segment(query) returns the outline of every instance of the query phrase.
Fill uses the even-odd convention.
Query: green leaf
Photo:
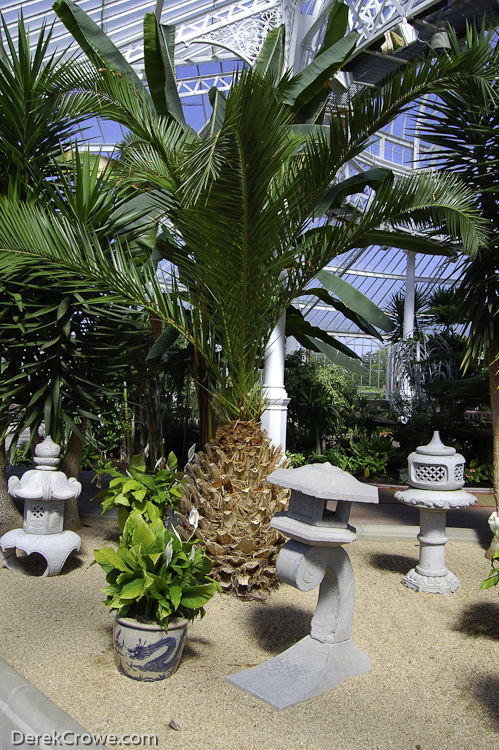
[[[321,352],[334,364],[344,367],[350,371],[360,375],[366,375],[366,370],[358,359],[355,359],[346,355],[332,346],[318,339],[312,339],[311,337],[307,337],[309,341],[309,346],[306,348],[312,348]]]
[[[130,507],[131,504],[129,498],[127,498],[124,494],[120,493],[114,497],[113,503],[114,505],[118,505]]]
[[[180,604],[182,598],[183,592],[181,587],[171,585],[169,592],[169,596],[171,600],[174,610],[177,610]]]
[[[330,92],[328,81],[337,71],[341,69],[354,50],[357,42],[358,35],[356,31],[351,31],[342,39],[316,57],[308,66],[290,80],[285,90],[285,102],[291,106],[293,112],[297,114],[308,105],[311,114],[316,112],[318,107],[325,102]]]
[[[345,304],[371,324],[385,331],[391,331],[393,328],[393,323],[387,315],[364,295],[343,279],[324,270],[320,270],[315,277],[321,282],[325,288],[340,298]]]
[[[162,517],[162,513],[158,505],[151,501],[146,501],[146,511],[148,516],[151,521],[155,521],[157,519]]]
[[[94,557],[96,562],[105,570],[110,567],[117,569],[124,572],[131,572],[124,561],[120,557],[115,550],[109,547],[105,547],[94,551]]]
[[[136,502],[140,503],[144,500],[148,493],[148,491],[145,487],[141,486],[140,490],[133,491],[132,494]]]
[[[499,582],[499,572],[496,572],[492,574],[480,584],[480,589],[487,589],[498,584]]]
[[[399,231],[372,230],[363,234],[362,239],[363,241],[362,246],[378,245],[384,247],[394,247],[416,253],[451,257],[456,255],[457,247],[455,242],[448,240],[441,240],[437,238],[429,236],[419,236],[414,233]]]
[[[346,197],[363,191],[368,186],[376,189],[386,180],[393,180],[393,173],[391,169],[379,167],[364,171],[337,183],[327,189],[314,209],[314,216],[319,217],[323,216],[326,211],[334,208],[338,208]]]
[[[138,599],[145,593],[144,581],[142,577],[140,578],[136,578],[131,581],[123,586],[120,596],[121,600],[134,600]]]
[[[152,105],[152,101],[148,91],[133,69],[110,39],[92,19],[79,7],[71,0],[57,0],[52,7],[55,12],[97,69],[104,67],[123,75],[133,85],[144,101]]]
[[[181,124],[185,126],[185,119],[177,87],[174,64],[175,26],[160,25],[154,13],[147,13],[144,18],[144,58],[146,74],[151,95],[155,105],[157,113],[161,116],[171,116]]]
[[[138,522],[133,532],[132,539],[134,544],[141,544],[143,553],[146,554],[150,553],[154,550],[156,543],[156,536],[146,522],[142,520],[143,521]]]
[[[118,507],[117,516],[117,521],[120,531],[123,531],[126,522],[130,514],[128,508],[122,505]]]
[[[164,355],[167,351],[171,349],[173,344],[178,340],[180,333],[172,326],[170,325],[165,327],[156,341],[147,354],[146,361],[152,360]]]
[[[315,339],[319,339],[351,358],[361,359],[352,350],[341,342],[334,339],[328,334],[328,332],[310,324],[299,310],[291,305],[286,314],[286,335],[295,337],[301,344],[301,338],[305,336],[305,340]]]
[[[134,479],[130,479],[123,485],[122,492],[124,493],[131,492],[129,491],[135,490],[142,489],[143,485],[141,483]]]
[[[213,597],[217,590],[217,585],[213,581],[212,583],[205,585],[190,586],[183,589],[181,601],[181,605],[189,609],[197,609],[201,607]]]
[[[264,40],[259,52],[253,65],[253,70],[263,76],[267,76],[277,83],[280,79],[282,75],[284,67],[285,43],[285,35],[286,27],[283,23],[281,26],[270,31]]]
[[[129,467],[130,469],[134,469],[140,472],[145,472],[146,466],[145,459],[143,454],[138,454],[133,456],[130,462]]]
[[[326,29],[322,43],[316,55],[316,57],[331,47],[342,39],[345,35],[348,27],[349,9],[348,5],[340,0],[336,0],[330,11]]]
[[[125,557],[125,561],[127,565],[130,569],[135,571],[140,570],[145,568],[145,563],[142,556],[141,551],[141,544],[136,544],[127,551]]]

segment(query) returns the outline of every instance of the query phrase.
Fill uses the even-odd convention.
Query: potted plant
[[[115,615],[113,626],[113,639],[116,664],[120,672],[134,679],[148,681],[163,679],[170,676],[177,668],[182,654],[188,622],[205,615],[204,606],[220,587],[209,575],[213,565],[203,550],[192,539],[182,542],[175,532],[168,530],[160,518],[148,524],[139,511],[132,511],[127,519],[117,550],[107,547],[95,550],[93,564],[98,563],[105,572],[108,585],[103,591],[107,596],[105,603]],[[193,511],[188,519],[196,530],[198,517],[197,511]]]
[[[105,473],[112,477],[108,488],[103,488],[95,497],[101,500],[103,514],[113,508],[118,508],[118,526],[122,532],[127,519],[132,511],[139,511],[147,521],[153,521],[159,518],[164,519],[170,514],[180,509],[180,504],[183,493],[182,486],[184,481],[177,479],[177,458],[172,451],[168,457],[165,468],[158,470],[153,474],[147,474],[146,469],[146,463],[143,455],[137,455],[132,458],[125,474],[112,467],[111,461],[96,472],[99,476]]]

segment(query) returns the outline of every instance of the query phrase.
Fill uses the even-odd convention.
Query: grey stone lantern
[[[408,489],[395,493],[395,497],[403,503],[420,509],[420,531],[418,538],[420,545],[420,556],[418,565],[403,578],[403,583],[414,590],[429,593],[439,593],[450,595],[460,586],[460,580],[445,566],[445,545],[448,540],[445,531],[447,510],[468,507],[476,502],[476,498],[464,490],[464,471],[465,459],[453,448],[442,443],[438,432],[434,432],[433,438],[428,445],[420,446],[408,457]]]
[[[267,481],[292,490],[288,510],[275,514],[270,525],[290,538],[278,555],[276,567],[280,580],[302,591],[310,591],[319,586],[318,603],[312,621],[310,634],[278,656],[258,666],[230,676],[227,680],[280,710],[318,695],[369,669],[371,665],[368,655],[360,650],[351,637],[355,596],[353,569],[348,556],[342,545],[353,542],[356,538],[355,529],[348,524],[352,502],[378,503],[378,489],[361,483],[338,467],[327,463],[309,465],[295,469],[276,469]]]
[[[12,498],[24,500],[24,513],[23,528],[9,531],[0,538],[0,557],[5,567],[16,572],[27,573],[26,569],[16,554],[16,549],[20,549],[28,555],[35,552],[45,558],[47,564],[43,576],[57,575],[61,570],[69,554],[80,549],[82,539],[73,531],[64,531],[64,507],[67,500],[77,498],[81,491],[81,484],[74,478],[68,479],[64,473],[57,470],[59,463],[60,448],[47,436],[44,441],[36,446],[34,462],[36,468],[25,472],[20,479],[14,476],[9,478],[8,491]]]

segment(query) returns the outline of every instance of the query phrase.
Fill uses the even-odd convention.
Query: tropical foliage
[[[424,174],[396,180],[389,170],[371,170],[337,184],[343,165],[363,150],[372,135],[421,95],[462,85],[481,72],[489,51],[477,41],[466,54],[407,67],[403,74],[353,102],[344,116],[332,116],[329,128],[313,124],[327,100],[322,81],[340,68],[355,44],[351,37],[334,40],[313,67],[293,77],[283,70],[284,29],[273,31],[253,69],[241,72],[225,102],[224,96],[212,91],[214,113],[200,137],[182,122],[171,83],[171,30],[160,27],[152,13],[145,18],[146,71],[163,70],[160,80],[150,81],[150,94],[117,52],[74,4],[63,0],[55,6],[97,67],[93,84],[101,93],[101,116],[114,118],[132,131],[121,147],[122,176],[131,174],[134,186],[146,189],[164,210],[165,221],[155,252],[177,266],[169,280],[176,298],[186,302],[190,311],[167,296],[152,267],[146,287],[139,271],[130,273],[126,254],[117,242],[112,260],[97,250],[91,232],[76,233],[56,220],[25,211],[22,220],[31,224],[49,224],[52,243],[23,242],[14,229],[19,219],[0,229],[5,245],[22,252],[35,252],[87,275],[93,282],[129,298],[187,335],[209,367],[210,376],[220,384],[219,405],[226,418],[257,418],[262,407],[255,370],[262,362],[271,331],[290,303],[306,289],[333,255],[370,243],[388,242],[389,228],[407,225],[412,232],[391,234],[389,242],[413,249],[448,248],[455,233],[461,233],[465,247],[471,251],[485,234],[470,204],[471,196],[453,177]],[[370,209],[347,220],[328,224],[326,215],[352,193],[371,189]],[[322,273],[317,293],[346,312],[344,282]],[[388,325],[382,313],[349,298],[349,305],[362,328],[374,332],[373,323]],[[439,243],[416,235],[430,221],[447,239]],[[487,90],[487,77],[480,78],[479,94]],[[222,350],[225,368],[219,365]]]
[[[97,472],[99,475],[108,474],[111,478],[109,486],[101,490],[95,497],[101,501],[103,514],[114,508],[118,508],[118,525],[122,531],[131,512],[139,512],[147,522],[152,522],[159,518],[165,522],[168,510],[179,510],[181,500],[184,495],[181,483],[177,478],[177,457],[171,452],[166,462],[165,468],[159,468],[152,474],[146,472],[146,462],[143,454],[135,455],[130,462],[126,474],[122,473],[115,469],[110,462]]]
[[[486,238],[485,224],[476,213],[471,193],[454,176],[417,173],[399,179],[388,169],[372,169],[344,180],[344,165],[363,151],[376,132],[403,112],[420,96],[467,86],[476,102],[484,100],[494,76],[487,66],[489,47],[476,37],[467,52],[413,64],[351,102],[346,110],[332,111],[330,126],[320,124],[329,92],[327,81],[346,63],[356,44],[355,34],[344,35],[349,7],[342,3],[333,5],[321,52],[307,68],[295,74],[285,70],[284,26],[270,33],[252,69],[240,71],[227,95],[211,90],[212,118],[198,135],[186,125],[174,78],[174,29],[160,25],[151,13],[144,20],[144,52],[147,88],[113,44],[74,2],[59,0],[54,7],[94,64],[93,76],[79,83],[79,91],[99,92],[99,116],[115,120],[129,131],[119,148],[113,172],[123,189],[144,195],[156,207],[161,228],[149,265],[137,264],[136,248],[118,237],[107,248],[93,227],[78,220],[3,200],[0,207],[1,266],[12,270],[20,257],[38,258],[76,275],[79,289],[92,290],[101,303],[118,297],[142,308],[153,321],[161,321],[169,338],[171,325],[192,344],[199,392],[214,388],[221,422],[233,420],[231,437],[242,420],[253,420],[254,431],[263,406],[259,372],[273,328],[297,297],[307,291],[350,317],[364,332],[379,336],[378,329],[391,327],[385,314],[341,280],[323,270],[331,258],[350,249],[375,244],[425,252],[451,252],[458,235],[466,251],[473,252]],[[256,529],[264,524],[257,518],[262,493],[248,494],[247,472],[266,473],[246,455],[255,442],[243,428],[240,444],[221,433],[228,447],[214,471],[200,458],[194,483],[210,483],[214,491],[210,499],[213,533],[224,535],[221,525],[226,508],[243,517],[243,508]],[[293,309],[287,320],[303,343],[355,368],[354,353],[312,327]],[[366,211],[336,213],[348,197],[365,191],[368,196]],[[231,481],[225,486],[219,475],[228,461],[245,474],[245,489]],[[252,558],[262,560],[257,577],[266,569],[265,557],[252,550]],[[237,579],[238,559],[235,555],[228,577]],[[235,547],[248,547],[239,528]],[[158,277],[157,264],[162,260],[162,276]]]
[[[344,420],[343,412],[357,394],[357,388],[350,373],[344,369],[327,361],[324,357],[314,357],[306,362],[303,349],[286,356],[285,379],[285,386],[290,402],[288,406],[287,445],[290,450],[314,447],[317,453],[324,453],[326,440],[340,434]]]
[[[166,529],[160,518],[149,525],[138,511],[133,511],[127,520],[117,549],[106,547],[94,551],[94,560],[106,573],[107,586],[103,591],[106,595],[105,604],[122,616],[153,621],[163,626],[167,632],[169,617],[178,617],[193,620],[198,616],[203,617],[205,613],[204,606],[216,593],[218,586],[209,576],[213,564],[199,545],[190,540],[183,542],[171,531]]]
[[[492,228],[488,241],[481,246],[479,252],[466,259],[462,280],[455,290],[455,298],[459,305],[459,314],[471,324],[463,362],[466,369],[474,362],[481,361],[488,365],[494,437],[493,465],[494,469],[494,490],[497,504],[499,499],[499,364],[497,359],[499,350],[499,295],[498,282],[499,260],[498,244],[499,222],[498,182],[495,166],[499,157],[499,145],[497,127],[499,120],[499,101],[496,88],[487,93],[486,108],[470,101],[462,91],[443,92],[427,114],[427,121],[422,130],[423,137],[438,148],[434,158],[440,167],[459,176],[464,183],[475,192],[482,216],[486,218]],[[495,41],[490,40],[491,53],[488,65],[495,67],[499,54]],[[482,28],[479,37],[487,43],[486,31]],[[475,42],[470,33],[467,40],[468,48]]]

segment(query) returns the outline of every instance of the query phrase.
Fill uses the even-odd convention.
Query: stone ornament
[[[418,538],[420,545],[420,557],[418,565],[403,578],[404,585],[417,591],[449,595],[459,588],[461,581],[445,566],[445,545],[448,539],[445,533],[447,509],[468,508],[476,502],[476,498],[464,490],[464,471],[465,459],[452,447],[443,445],[438,432],[434,432],[431,442],[427,445],[418,447],[408,458],[408,474],[410,487],[406,490],[396,492],[395,497],[403,503],[420,509],[420,531]]]
[[[16,554],[16,549],[20,549],[27,555],[38,553],[45,559],[47,564],[43,576],[58,575],[70,553],[80,549],[82,539],[73,531],[64,531],[64,505],[67,500],[77,498],[81,492],[81,484],[74,478],[68,479],[64,473],[58,470],[60,451],[60,447],[48,436],[35,447],[34,469],[24,473],[20,480],[16,475],[9,478],[8,491],[12,498],[24,500],[24,511],[23,528],[9,531],[0,538],[0,558],[7,569],[28,575],[28,571]]]
[[[354,575],[350,560],[342,545],[353,542],[356,537],[355,529],[348,523],[352,502],[378,503],[378,489],[361,483],[344,471],[327,463],[304,466],[297,469],[277,469],[269,477],[268,482],[292,489],[288,511],[275,514],[270,525],[290,537],[277,558],[276,569],[280,580],[302,591],[310,591],[319,586],[318,603],[312,621],[310,634],[278,656],[258,666],[230,676],[227,680],[279,710],[297,704],[337,686],[347,679],[362,673],[371,667],[369,656],[360,650],[351,637],[355,597]],[[330,507],[336,501],[336,508]]]

